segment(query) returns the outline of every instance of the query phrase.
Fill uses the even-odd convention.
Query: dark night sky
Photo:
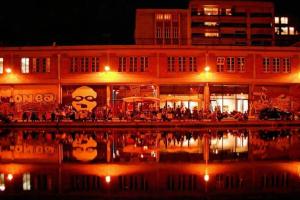
[[[8,46],[33,45],[51,45],[54,40],[58,45],[63,44],[132,44],[134,35],[135,9],[138,8],[187,8],[188,0],[93,0],[33,0],[5,0],[5,3],[1,1],[0,24],[0,45]],[[296,0],[273,0],[277,12],[286,15],[293,16],[296,22],[300,22],[300,13],[295,5]]]

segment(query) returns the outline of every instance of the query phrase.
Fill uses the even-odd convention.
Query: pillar
[[[111,86],[107,85],[106,88],[106,103],[109,107],[111,104]]]
[[[208,111],[210,106],[210,95],[209,86],[207,82],[204,87],[204,95],[203,93],[204,97],[204,106],[203,104],[204,108],[204,111]]]
[[[203,139],[204,140],[203,143],[203,158],[206,164],[208,163],[209,157],[209,146],[210,140],[209,142],[210,138],[210,135],[208,134],[204,134]]]

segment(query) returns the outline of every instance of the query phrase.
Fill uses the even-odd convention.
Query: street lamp
[[[7,180],[10,181],[12,181],[13,177],[13,174],[8,174],[7,176]]]
[[[10,74],[12,71],[12,69],[10,68],[6,68],[5,70],[7,74]]]
[[[105,179],[105,180],[108,185],[111,181],[111,177],[110,176],[106,176]]]
[[[110,72],[110,67],[111,66],[107,65],[104,67],[104,71],[108,72],[109,70]]]
[[[207,65],[204,69],[205,72],[209,72],[210,71],[210,67],[208,66]]]

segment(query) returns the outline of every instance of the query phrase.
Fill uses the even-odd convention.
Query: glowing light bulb
[[[7,177],[7,178],[10,182],[13,178],[13,175],[12,174],[8,174]]]
[[[105,179],[106,183],[110,183],[111,181],[111,177],[110,176],[106,176]]]

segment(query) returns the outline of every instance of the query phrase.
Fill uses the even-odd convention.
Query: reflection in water
[[[31,200],[35,193],[41,195],[46,199],[53,199],[51,195],[62,197],[75,197],[79,199],[99,199],[112,197],[118,199],[142,199],[189,198],[198,199],[202,197],[209,199],[239,199],[243,196],[253,199],[275,199],[272,197],[283,197],[289,199],[300,195],[300,163],[296,160],[300,159],[300,132],[298,128],[282,129],[278,130],[268,129],[231,129],[205,130],[158,130],[154,129],[120,130],[91,130],[85,129],[73,131],[63,130],[44,130],[4,129],[0,131],[0,197],[14,197],[20,195],[30,195]]]
[[[163,131],[151,130],[122,131],[118,130],[81,130],[75,131],[53,130],[33,131],[18,129],[9,130],[5,129],[1,130],[0,135],[0,159],[4,160],[43,159],[47,160],[49,155],[58,156],[59,146],[62,146],[63,157],[63,161],[68,162],[74,161],[93,162],[137,162],[141,161],[154,162],[175,162],[179,161],[194,162],[199,162],[204,161],[205,143],[205,137],[209,143],[209,155],[208,160],[212,161],[229,160],[295,160],[300,158],[300,152],[297,147],[300,143],[299,129],[289,129],[274,130],[263,129],[259,130],[243,129],[211,130],[203,131],[204,130],[183,131],[165,130]]]

